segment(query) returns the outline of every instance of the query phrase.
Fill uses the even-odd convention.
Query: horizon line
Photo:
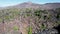
[[[12,6],[24,3],[28,3],[29,2],[37,4],[44,4],[55,3],[60,3],[60,2],[50,2],[42,3],[38,3],[29,1],[27,2],[23,2],[15,4],[11,4],[3,6],[0,6],[1,7],[5,7]]]

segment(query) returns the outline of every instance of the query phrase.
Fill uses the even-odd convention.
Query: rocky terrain
[[[41,4],[37,4],[29,2],[26,2],[13,6],[6,7],[0,10],[0,34],[59,34],[59,31],[54,27],[58,27],[56,26],[60,25],[60,3],[53,3]]]

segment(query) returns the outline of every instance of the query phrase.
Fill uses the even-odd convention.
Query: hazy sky
[[[21,3],[30,1],[30,2],[42,4],[47,3],[55,3],[53,2],[57,3],[55,2],[60,2],[60,0],[0,0],[0,7],[10,6],[11,5],[15,5]]]

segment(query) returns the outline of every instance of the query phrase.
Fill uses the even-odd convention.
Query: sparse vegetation
[[[56,12],[55,10],[50,12],[50,10],[38,10],[37,8],[36,10],[29,9],[28,8],[25,10],[22,9],[22,10],[20,9],[18,10],[18,9],[5,9],[5,10],[0,10],[0,22],[2,22],[4,20],[4,21],[10,21],[12,18],[13,20],[16,19],[17,22],[20,23],[24,22],[25,25],[25,22],[27,22],[28,24],[30,24],[30,19],[33,19],[31,21],[32,24],[31,24],[32,26],[29,26],[29,28],[28,28],[28,32],[27,32],[28,34],[32,34],[33,29],[35,29],[38,32],[39,30],[43,30],[47,28],[48,28],[46,25],[50,25],[51,24],[51,26],[53,25],[53,26],[55,26],[55,24],[58,24],[59,25],[60,24],[60,14],[59,11],[57,10],[58,12]],[[19,30],[19,27],[18,26],[15,26],[13,28],[14,31],[18,31]],[[18,22],[17,19],[20,19]],[[20,19],[20,16],[22,17],[21,19]],[[54,12],[56,12],[55,14]],[[34,28],[31,28],[34,27]],[[25,17],[23,18],[23,17]],[[20,21],[20,20],[22,20]],[[44,24],[44,23],[46,23]],[[48,24],[48,23],[50,23]],[[60,9],[59,9],[60,10]],[[17,19],[16,19],[17,18]],[[26,21],[25,21],[26,20]],[[9,23],[9,22],[8,22]],[[13,22],[12,22],[13,23]],[[15,23],[15,22],[14,22]],[[41,24],[42,23],[42,24]],[[27,24],[26,24],[27,25]],[[41,25],[41,26],[40,26]],[[9,26],[10,27],[10,26]],[[40,28],[40,29],[39,29]],[[35,32],[35,31],[34,32]]]
[[[19,29],[19,27],[18,26],[14,26],[13,29],[13,30],[18,31]]]
[[[31,25],[28,29],[28,34],[32,34],[32,28]]]
[[[42,30],[46,29],[46,28],[45,24],[41,24],[40,29]]]

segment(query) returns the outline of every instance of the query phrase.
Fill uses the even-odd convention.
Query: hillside
[[[24,2],[26,3],[22,3],[14,6],[5,7],[5,8],[0,10],[0,25],[1,23],[0,28],[1,26],[0,30],[0,34],[5,34],[3,33],[8,34],[22,34],[20,33],[25,34],[53,34],[51,33],[55,34],[58,34],[59,33],[58,30],[54,29],[54,27],[58,27],[56,26],[60,25],[60,3],[53,3],[41,4],[37,4],[29,2]]]

